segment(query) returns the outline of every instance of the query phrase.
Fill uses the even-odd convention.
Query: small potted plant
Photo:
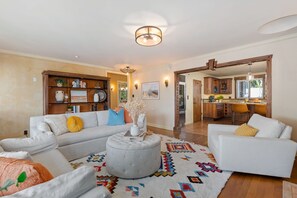
[[[56,79],[56,83],[58,87],[62,87],[63,86],[65,82],[64,79]]]

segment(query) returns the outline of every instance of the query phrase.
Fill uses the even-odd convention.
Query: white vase
[[[131,126],[130,132],[132,136],[136,136],[140,134],[140,131],[138,126],[134,124]]]
[[[56,91],[55,97],[57,102],[63,102],[64,98],[64,91]]]
[[[98,93],[95,93],[94,96],[93,100],[95,101],[93,102],[99,102],[99,97]]]

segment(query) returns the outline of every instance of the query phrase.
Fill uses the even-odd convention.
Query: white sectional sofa
[[[0,141],[0,156],[17,151],[29,152],[29,157],[32,161],[40,163],[48,169],[54,177],[53,179],[47,182],[37,185],[31,187],[4,197],[11,198],[16,198],[20,197],[25,198],[40,198],[44,197],[51,198],[88,198],[92,197],[101,198],[110,198],[111,196],[110,192],[104,187],[96,187],[96,183],[95,172],[93,168],[85,166],[79,167],[75,171],[65,157],[57,149],[57,144],[56,137],[51,133],[44,133],[30,138],[15,138],[5,139]]]
[[[267,118],[256,114],[254,114],[247,124],[253,127],[259,129],[259,131],[255,137],[241,136],[235,135],[235,131],[239,126],[232,125],[210,124],[208,126],[208,145],[210,150],[213,154],[220,168],[224,170],[249,173],[272,176],[289,178],[290,177],[296,154],[297,143],[291,140],[292,127],[286,125],[276,120]]]
[[[108,111],[97,111],[95,112],[88,112],[72,114],[62,114],[54,115],[36,116],[30,118],[30,137],[37,136],[45,131],[40,130],[39,124],[45,122],[45,118],[48,116],[59,116],[64,115],[68,117],[73,115],[78,116],[83,120],[84,124],[84,129],[79,132],[75,133],[70,133],[70,132],[59,135],[56,136],[58,143],[59,147],[58,148],[65,157],[69,161],[87,156],[91,153],[97,153],[106,150],[106,142],[108,137],[114,134],[127,131],[132,126],[132,122],[124,125],[110,126],[107,125],[108,119]],[[144,114],[139,116],[138,125],[140,129],[146,131],[146,119]]]

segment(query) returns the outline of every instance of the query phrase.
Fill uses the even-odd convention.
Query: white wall
[[[272,117],[280,120],[292,126],[293,126],[293,139],[297,141],[297,105],[294,103],[297,96],[296,88],[297,84],[297,62],[296,58],[297,44],[297,35],[293,35],[281,38],[278,40],[259,43],[231,49],[201,56],[200,56],[170,64],[171,71],[168,66],[160,67],[155,67],[153,71],[145,70],[137,76],[139,81],[143,81],[162,80],[163,76],[170,75],[170,82],[169,87],[165,89],[161,89],[161,97],[159,101],[149,101],[149,105],[152,109],[152,111],[148,111],[148,122],[155,126],[159,125],[163,128],[172,129],[174,125],[174,95],[173,74],[174,71],[200,66],[204,66],[209,59],[215,58],[220,63],[236,60],[259,56],[273,54],[272,63]]]

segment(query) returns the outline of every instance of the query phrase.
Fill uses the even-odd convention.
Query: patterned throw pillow
[[[67,127],[70,132],[78,132],[82,129],[83,129],[84,124],[81,118],[77,116],[72,116],[68,118],[67,121]]]
[[[239,127],[236,129],[235,134],[235,135],[242,136],[255,136],[259,130],[250,126],[245,123],[246,124],[243,124]]]
[[[68,132],[66,116],[64,115],[48,115],[44,117],[45,122],[49,125],[52,131],[53,131],[56,136],[61,135],[64,133]]]

